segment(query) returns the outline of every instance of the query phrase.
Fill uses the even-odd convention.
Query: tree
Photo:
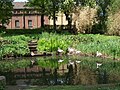
[[[13,0],[0,0],[0,25],[1,23],[3,27],[4,24],[8,24],[10,19],[12,16],[13,5],[12,4]]]
[[[74,9],[74,4],[75,6],[74,0],[63,0],[61,6],[61,11],[64,12],[65,16],[66,14],[66,20],[68,20],[68,24],[70,30],[71,29],[72,19],[72,13]]]
[[[108,14],[111,1],[112,0],[96,0],[96,4],[98,5],[98,16],[99,24],[97,28],[100,30],[99,33],[103,33],[102,34],[106,32],[107,28],[107,24],[106,23],[108,19]]]
[[[59,1],[61,0],[28,0],[28,4],[26,5],[33,7],[40,12],[41,16],[41,27],[45,26],[44,25],[44,16],[45,14],[50,16],[53,17],[54,29],[56,29],[56,17],[55,13],[58,11],[59,7]]]
[[[120,2],[120,0],[111,0],[109,9],[109,13],[116,14],[114,13],[119,12],[120,8],[120,4],[119,6]]]
[[[97,20],[100,22],[96,24],[93,29],[93,33],[101,33],[102,34],[106,32],[107,28],[107,24],[106,24],[108,17],[109,8],[111,4],[111,2],[114,0],[80,0],[81,2],[81,6],[89,6],[91,8],[98,7],[96,8],[97,10]]]
[[[109,14],[108,18],[109,16],[107,23],[107,34],[112,35],[116,35],[120,36],[120,7],[119,3],[120,5],[120,0],[111,0],[109,8]]]
[[[47,3],[48,5],[48,0],[28,0],[27,6],[29,6],[35,8],[39,13],[40,11],[41,17],[41,27],[44,27],[44,16],[46,13]]]
[[[52,16],[53,20],[53,25],[54,27],[53,28],[55,32],[56,28],[56,22],[57,16],[56,18],[56,13],[58,13],[60,9],[61,0],[49,0],[49,4],[48,9],[49,7],[48,12],[51,18]]]

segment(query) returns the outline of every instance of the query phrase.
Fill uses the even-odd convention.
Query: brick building
[[[12,19],[11,17],[10,22],[7,26],[6,25],[7,29],[29,29],[40,28],[41,26],[41,17],[39,13],[40,12],[37,12],[34,8],[26,7],[25,4],[27,3],[23,2],[13,2],[14,7]],[[45,24],[49,24],[49,21],[48,16],[45,16],[44,18],[44,22]]]
[[[40,28],[41,26],[41,17],[39,12],[34,9],[35,8],[25,6],[26,2],[13,2],[14,7],[13,8],[13,14],[11,19],[10,20],[10,21],[8,25],[6,25],[7,29],[31,29]],[[58,12],[60,13],[56,13],[57,16],[56,25],[66,25],[68,24],[68,20],[67,22],[65,14]],[[44,16],[44,24],[47,25],[53,25],[53,21],[52,17],[50,20],[48,16]]]

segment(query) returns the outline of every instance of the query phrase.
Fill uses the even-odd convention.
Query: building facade
[[[40,28],[41,26],[41,17],[39,12],[33,8],[31,7],[27,7],[25,6],[26,2],[13,2],[14,7],[13,8],[13,15],[11,19],[10,20],[9,24],[7,25],[6,26],[7,29],[31,29]],[[56,14],[57,16],[56,25],[66,25],[68,24],[68,20],[67,22],[65,15],[62,13],[58,13]],[[51,18],[50,20],[48,16],[44,16],[44,24],[47,25],[53,25],[53,21]]]
[[[13,2],[14,7],[13,10],[13,15],[11,19],[10,18],[10,23],[6,26],[8,30],[9,29],[31,29],[40,28],[41,26],[41,17],[39,13],[40,12],[37,12],[34,8],[26,7],[25,6],[26,3],[24,2]],[[44,18],[44,22],[45,24],[49,24],[49,21],[48,16],[45,16]]]

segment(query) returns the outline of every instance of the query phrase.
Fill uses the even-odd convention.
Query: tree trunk
[[[25,10],[24,8],[23,17],[23,29],[25,29]]]
[[[44,11],[45,6],[44,5],[44,1],[42,5],[41,18],[41,26],[43,29],[44,25],[44,15],[45,9]]]
[[[55,11],[56,13],[55,8],[55,1],[53,1],[53,28],[55,32],[56,30],[56,18]]]
[[[43,29],[44,25],[44,14],[41,14],[41,26]]]

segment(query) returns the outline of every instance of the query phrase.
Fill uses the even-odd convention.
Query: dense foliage
[[[40,40],[38,42],[38,50],[41,51],[51,51],[52,52],[53,51],[57,51],[58,47],[64,50],[68,49],[67,48],[67,46],[68,48],[71,42],[69,41],[67,41],[67,37],[64,35],[58,35],[51,33],[52,34],[45,33],[41,35],[44,37],[40,38]]]
[[[78,33],[93,33],[93,32],[92,29],[93,31],[92,26],[98,24],[98,21],[96,17],[97,17],[97,9],[96,11],[97,7],[93,8],[87,7],[82,7],[81,9],[75,10],[77,11],[73,14],[73,18],[72,18],[74,23],[75,23],[76,28]]]
[[[21,35],[19,36],[9,36],[11,37],[8,36],[4,37],[1,42],[0,55],[0,57],[4,57],[2,56],[6,57],[13,56],[17,56],[24,55],[29,53],[28,42],[26,42],[30,39],[29,38],[24,36],[25,35]]]
[[[88,33],[96,33],[107,34],[113,34],[118,35],[119,31],[113,28],[107,28],[108,24],[109,23],[112,21],[107,18],[112,14],[118,13],[116,12],[119,11],[120,7],[119,5],[120,1],[118,0],[48,0],[28,0],[28,5],[36,8],[40,10],[39,11],[41,15],[41,24],[43,27],[44,23],[44,15],[52,16],[53,18],[54,31],[55,29],[56,31],[56,24],[57,16],[56,12],[57,13],[60,11],[65,14],[66,18],[67,21],[68,19],[68,27],[69,31],[71,29],[72,21],[75,23],[73,24],[78,24],[78,27],[76,26],[78,30],[77,31],[81,33],[81,32]],[[81,13],[87,12],[87,13],[81,16],[82,15],[78,15],[76,16],[78,17],[77,20],[80,21],[80,22],[75,22],[74,21],[72,18],[73,18],[73,13],[75,14],[79,14],[77,13],[80,11],[82,11]],[[97,10],[97,14],[91,13],[94,11],[90,11],[93,9],[96,13]],[[112,24],[115,24],[114,20],[113,19]],[[89,10],[87,10],[85,9],[89,7]],[[82,32],[81,29],[80,31],[81,27],[83,27]],[[82,19],[83,17],[82,23],[81,21],[81,17]],[[112,32],[110,33],[111,30],[108,29],[112,29]],[[114,33],[114,29],[115,31],[117,33]],[[80,10],[78,12],[77,9]],[[96,22],[95,20],[97,20],[97,24]],[[79,20],[79,16],[80,16],[80,18]],[[87,19],[84,19],[85,18],[87,18]],[[86,23],[83,22],[85,21]],[[91,17],[92,16],[94,17]],[[80,25],[82,26],[79,26]],[[85,31],[87,32],[84,32]]]
[[[0,24],[5,25],[3,24],[8,24],[9,20],[12,16],[13,5],[12,4],[13,0],[0,0]]]

